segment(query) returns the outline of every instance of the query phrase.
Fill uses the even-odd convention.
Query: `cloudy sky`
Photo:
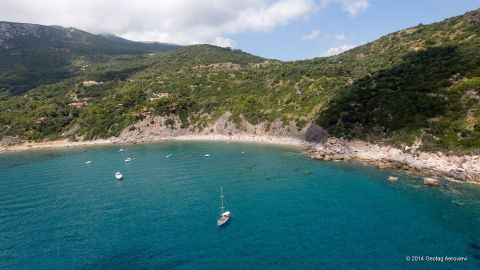
[[[480,0],[347,0],[160,0],[0,0],[0,20],[51,25],[71,26],[94,33],[112,33],[128,39],[140,41],[155,41],[182,44],[206,43],[237,48],[260,56],[285,60],[301,59],[336,54],[377,38],[385,34],[422,23],[429,23],[460,14],[480,7]]]

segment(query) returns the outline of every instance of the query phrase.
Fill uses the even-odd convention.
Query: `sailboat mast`
[[[224,210],[224,200],[223,191],[223,187],[221,187],[221,214],[223,214]]]

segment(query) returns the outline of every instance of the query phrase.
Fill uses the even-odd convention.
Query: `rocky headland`
[[[458,155],[439,152],[432,153],[413,150],[404,150],[386,145],[374,144],[358,140],[350,141],[334,138],[330,138],[323,142],[310,147],[307,151],[312,158],[319,160],[355,160],[367,162],[373,164],[381,169],[397,169],[423,175],[435,175],[448,177],[456,180],[476,183],[480,183],[480,156],[476,155]]]

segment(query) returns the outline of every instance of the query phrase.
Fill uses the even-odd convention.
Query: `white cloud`
[[[351,45],[345,44],[347,45],[341,45],[343,46],[329,48],[323,55],[324,56],[330,56],[339,54],[343,52],[351,49],[356,47],[356,45]]]
[[[216,37],[213,42],[213,46],[214,45],[222,47],[235,47],[235,41],[232,40],[232,39],[221,37]]]
[[[263,4],[259,6],[249,8],[241,12],[238,17],[229,27],[231,32],[236,32],[240,30],[267,31],[272,30],[275,26],[284,25],[294,20],[302,17],[314,11],[316,6],[314,0],[279,0],[270,5]]]
[[[225,36],[248,32],[268,32],[278,27],[307,17],[323,6],[323,1],[307,0],[240,0],[236,1],[222,0],[163,0],[159,1],[145,0],[77,0],[73,1],[57,0],[1,0],[0,20],[35,23],[53,25],[71,26],[94,33],[112,33],[132,40],[155,41],[183,44],[208,43],[224,46],[234,46],[234,41]]]
[[[226,0],[55,0],[1,0],[0,20],[51,25],[71,26],[94,33],[109,33],[118,35],[128,39],[140,41],[155,41],[180,44],[208,43],[223,46],[236,46],[231,35],[253,32],[267,32],[284,25],[307,18],[318,10],[330,4],[341,4],[342,9],[354,16],[368,9],[368,0],[238,0],[234,1]],[[319,37],[318,29],[309,34],[301,38],[310,41]]]
[[[317,39],[320,37],[320,31],[316,29],[313,30],[308,34],[301,36],[301,39],[304,41],[309,41]]]
[[[353,17],[367,10],[369,6],[369,1],[367,0],[342,0],[342,9],[346,11]]]

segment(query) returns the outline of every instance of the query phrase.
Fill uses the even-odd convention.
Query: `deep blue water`
[[[425,187],[420,178],[405,175],[395,171],[383,171],[358,163],[313,161],[296,148],[239,143],[174,142],[160,144],[123,146],[127,151],[119,154],[119,146],[96,147],[4,154],[0,154],[0,269],[316,269],[480,269],[480,186],[443,181],[439,187]],[[227,206],[232,212],[230,223],[220,229],[215,225],[219,214],[219,186],[224,188]],[[468,262],[427,262],[427,256],[463,256]],[[116,170],[122,171],[125,179],[120,183],[113,178]],[[384,180],[390,175],[399,175],[400,181],[393,184]],[[423,261],[407,262],[406,256],[423,256]],[[131,163],[123,163],[126,157],[135,158]],[[208,159],[202,156],[207,153],[212,154]],[[92,165],[83,163],[92,159]]]

